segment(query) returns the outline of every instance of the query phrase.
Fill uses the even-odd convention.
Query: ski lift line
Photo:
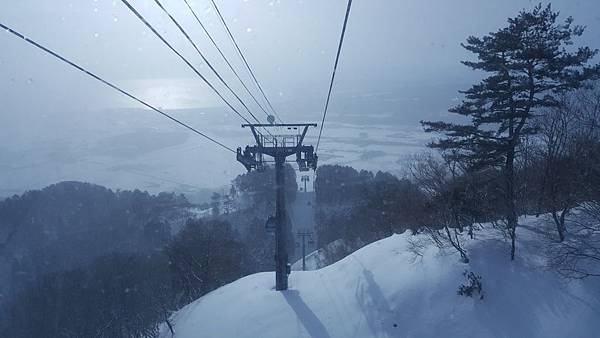
[[[248,107],[231,87],[226,82],[200,50],[186,31],[164,6],[162,4],[159,0],[153,0],[161,9],[166,15],[168,15],[172,22],[177,26],[180,31],[190,43],[203,60],[217,77],[220,81],[231,93],[239,102],[251,116],[254,120],[260,123],[258,119],[251,111]]]
[[[217,13],[229,36],[242,60],[258,88],[274,115],[278,118],[281,123],[283,122],[273,107],[270,101],[266,95],[262,87],[258,81],[255,75],[245,57],[227,24],[219,9],[214,0],[210,0]]]
[[[246,92],[251,96],[253,100],[264,113],[268,116],[270,115],[258,100],[254,94],[250,91],[248,87],[222,51],[221,49],[208,31],[205,26],[201,21],[194,10],[190,5],[188,0],[183,0],[194,17],[198,23],[210,40],[230,69],[242,85]]]
[[[146,107],[182,126],[205,138],[210,141],[231,152],[236,153],[233,149],[227,146],[213,138],[177,119],[157,108],[140,99],[110,82],[91,72],[79,65],[31,39],[25,36],[17,31],[10,28],[0,22],[0,28],[8,32],[34,46],[52,56],[60,60],[74,68],[84,73],[109,87],[134,100]]]
[[[329,104],[333,86],[340,56],[344,38],[348,20],[351,8],[352,0],[348,0],[348,3],[345,16],[339,43],[330,83],[327,97],[320,129],[316,147],[315,152],[318,150],[322,133]]]
[[[225,98],[195,67],[180,53],[148,22],[127,0],[121,0],[140,21],[142,21],[158,38],[185,63],[212,89],[227,106],[246,122],[250,123],[248,119],[241,114],[234,106],[229,103]]]

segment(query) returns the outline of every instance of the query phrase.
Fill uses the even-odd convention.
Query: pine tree
[[[515,183],[515,162],[518,146],[523,138],[537,132],[532,126],[532,118],[537,114],[543,114],[545,108],[558,106],[559,102],[556,96],[580,88],[586,81],[597,77],[600,72],[600,65],[588,65],[598,51],[586,47],[574,48],[572,38],[583,35],[584,27],[573,25],[573,18],[569,17],[562,23],[557,22],[559,13],[552,10],[550,5],[544,7],[540,4],[530,11],[522,11],[514,18],[508,19],[508,26],[481,38],[470,36],[463,47],[476,55],[478,61],[462,61],[463,64],[475,70],[486,72],[489,76],[462,93],[465,97],[461,103],[449,111],[471,120],[465,124],[438,122],[421,122],[427,132],[442,133],[444,137],[434,141],[429,146],[454,155],[472,170],[493,167],[500,168],[504,181],[504,204],[503,209],[508,233],[511,239],[511,259],[514,259],[517,218]]]

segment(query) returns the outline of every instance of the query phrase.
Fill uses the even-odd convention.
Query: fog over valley
[[[222,187],[243,170],[235,158],[133,101],[79,73],[6,34],[0,34],[3,52],[0,58],[0,178],[0,196],[7,196],[63,180],[84,180],[122,189],[139,188],[154,191]],[[459,100],[458,92],[479,76],[457,62],[470,57],[460,45],[469,35],[491,31],[504,23],[509,15],[534,3],[526,1],[415,1],[358,1],[340,62],[321,153],[321,163],[348,164],[359,168],[401,171],[403,156],[423,148],[431,136],[423,133],[418,121],[448,116],[447,109]],[[134,16],[120,1],[65,1],[40,2],[33,0],[6,1],[2,6],[2,21],[63,54],[152,104],[161,108],[209,135],[218,136],[233,149],[252,141],[249,131],[240,129],[241,120]],[[277,1],[239,0],[223,2],[222,14],[231,20],[230,27],[275,108],[286,122],[320,122],[344,8],[344,1]],[[165,14],[151,1],[134,1],[140,11],[219,88],[224,89]],[[209,60],[239,92],[241,87],[194,21],[183,1],[166,1],[165,5],[189,31]],[[600,40],[600,19],[595,1],[555,1],[553,5],[589,27],[581,43]],[[208,2],[197,1],[192,3],[216,41],[227,41],[226,33]],[[231,43],[221,43],[225,55],[236,55]],[[235,67],[242,66],[240,58],[230,57]],[[307,136],[313,142],[318,133],[313,129]],[[464,6],[474,15],[462,15]]]

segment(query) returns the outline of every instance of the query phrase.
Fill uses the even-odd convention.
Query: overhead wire
[[[210,141],[231,152],[236,153],[236,151],[204,133],[173,117],[168,114],[133,95],[110,82],[95,74],[63,56],[44,46],[0,22],[0,28],[8,32],[34,46],[52,56],[60,60],[74,68],[84,73],[109,87],[134,100],[146,107],[201,136]]]
[[[231,87],[226,82],[200,50],[196,44],[185,30],[174,17],[162,4],[159,0],[153,0],[161,9],[171,20],[190,43],[203,60],[217,77],[220,81],[231,93],[239,102],[252,117],[256,121],[261,124],[261,121],[257,118],[243,101]]]
[[[121,0],[140,21],[142,21],[158,38],[185,63],[218,95],[225,104],[241,118],[247,123],[251,123],[248,119],[241,114],[214,86],[209,80],[205,77],[178,51],[146,20],[127,0]]]
[[[212,4],[216,11],[229,36],[235,47],[242,60],[250,74],[254,82],[258,88],[274,115],[278,118],[281,123],[283,122],[273,107],[273,106],[268,98],[249,64],[246,59],[242,51],[233,35],[226,22],[214,0],[211,0]]]
[[[205,26],[199,18],[195,11],[190,4],[188,0],[183,0],[190,11],[198,23],[210,40],[213,45],[217,50],[230,69],[234,74],[248,94],[251,96],[254,101],[263,112],[268,116],[271,115],[267,111],[258,100],[245,83],[230,62]]]
[[[319,133],[316,147],[314,152],[318,151],[319,146],[327,113],[332,91],[333,86],[340,56],[345,34],[346,29],[349,16],[351,8],[352,0],[348,0],[348,2],[344,21],[338,47],[335,61],[331,78],[327,97]]]

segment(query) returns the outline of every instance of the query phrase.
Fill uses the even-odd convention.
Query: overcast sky
[[[344,101],[353,96],[384,92],[393,95],[409,92],[420,97],[419,91],[432,93],[439,86],[454,91],[462,89],[477,77],[458,62],[469,57],[459,45],[470,35],[481,35],[504,26],[507,18],[538,3],[522,0],[354,0],[332,100],[332,111],[343,114]],[[223,103],[118,0],[0,0],[0,22],[57,51],[154,104],[167,109],[219,107]],[[260,82],[285,121],[302,120],[310,113],[302,101],[322,103],[325,97],[347,0],[216,0]],[[59,62],[11,35],[0,33],[0,131],[6,135],[0,148],[0,161],[20,161],[18,141],[34,148],[55,139],[70,138],[66,130],[45,128],[40,118],[50,116],[55,126],[73,118],[75,113],[82,123],[93,124],[99,113],[106,109],[140,108],[135,103]],[[586,35],[576,43],[600,48],[600,0],[562,0],[551,2],[564,16],[573,15],[576,23],[587,26]],[[163,0],[164,4],[189,32],[209,59],[238,92],[243,92],[181,0]],[[133,5],[197,66],[201,64],[199,57],[152,0],[129,0]],[[241,65],[208,0],[195,0],[190,3],[236,67]],[[240,120],[229,114],[222,122],[239,127]],[[212,134],[209,118],[195,127]],[[375,110],[362,112],[366,118],[375,118]],[[200,70],[216,83],[205,65]],[[17,175],[13,168],[2,176]],[[370,103],[375,107],[380,103],[374,98]],[[402,116],[402,107],[398,105],[396,113]],[[416,125],[415,118],[403,122]],[[103,135],[89,135],[93,140]],[[134,122],[123,118],[125,124]]]

